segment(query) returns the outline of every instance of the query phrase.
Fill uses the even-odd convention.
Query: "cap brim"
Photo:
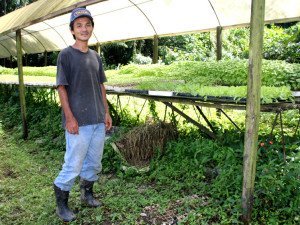
[[[86,17],[90,19],[92,22],[93,20],[94,19],[90,16],[88,15],[81,15],[77,17],[70,21],[70,23],[74,21],[79,18]]]

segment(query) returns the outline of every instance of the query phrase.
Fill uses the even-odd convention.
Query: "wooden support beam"
[[[280,111],[280,123],[282,136],[282,140],[283,150],[284,163],[286,166],[286,153],[285,149],[284,136],[283,126],[282,119],[282,111]]]
[[[216,34],[217,44],[217,61],[221,60],[222,58],[222,28],[223,27],[219,26],[218,25]],[[221,118],[221,111],[219,110],[223,110],[217,108],[216,111],[218,117]],[[224,111],[223,112],[224,114]]]
[[[100,44],[101,43],[97,43],[96,46],[97,53],[100,55],[101,52],[99,51],[101,51]]]
[[[21,30],[17,30],[16,33],[17,56],[18,68],[19,86],[19,91],[20,103],[22,120],[23,136],[24,140],[25,139],[28,137],[28,133],[26,115],[26,109],[25,96],[25,92],[23,76],[23,72],[22,53],[21,32]]]
[[[262,160],[265,156],[268,145],[270,143],[273,131],[275,127],[278,116],[280,112],[281,111],[278,111],[275,117],[271,131],[267,142],[265,146],[264,152],[262,158]]]
[[[48,54],[47,56],[47,51],[45,51],[44,54],[44,66],[47,66],[47,60]]]
[[[154,35],[153,48],[153,64],[157,64],[158,62],[158,35]]]
[[[239,130],[241,131],[241,130],[237,124],[221,109],[216,109],[218,110],[224,114],[227,118],[228,119],[229,119],[232,124]]]
[[[137,49],[136,50],[137,44],[135,39],[133,42],[133,53],[134,63],[136,63],[136,59]]]
[[[108,105],[110,110],[111,111],[113,116],[114,116],[113,121],[113,125],[115,126],[119,124],[120,122],[119,116],[117,111],[110,102],[111,101],[107,100]]]
[[[245,130],[244,149],[243,170],[243,174],[242,209],[242,218],[245,224],[249,224],[250,223],[253,204],[253,200],[254,184],[256,172],[257,149],[258,143],[258,136],[260,113],[260,101],[261,85],[262,63],[263,37],[264,27],[265,4],[265,0],[252,0],[251,9],[250,41],[249,63],[247,87],[247,100],[246,111]]]
[[[209,127],[210,127],[214,134],[215,133],[216,135],[216,132],[214,128],[207,118],[203,112],[200,108],[199,106],[196,106],[197,109],[206,122]]]
[[[24,61],[24,66],[27,66],[28,64],[28,54],[25,54]]]
[[[300,122],[300,118],[299,116],[298,124],[297,124],[293,138],[293,141],[291,142],[294,142],[296,137],[299,126]],[[299,113],[300,115],[300,111],[299,109]]]
[[[245,103],[225,102],[216,102],[199,100],[196,98],[178,98],[162,96],[155,96],[139,94],[131,93],[120,92],[120,91],[107,90],[107,94],[123,95],[132,96],[139,98],[157,101],[164,102],[169,102],[185,104],[193,105],[197,105],[202,107],[213,108],[225,109],[242,110],[246,110],[246,108]],[[300,104],[295,103],[277,102],[279,103],[262,104],[260,108],[261,112],[276,112],[279,110],[277,109],[285,110],[289,110],[300,109]],[[52,86],[55,88],[55,85]]]
[[[117,100],[116,111],[119,105],[120,113],[121,117],[120,117],[122,120],[123,116],[123,112],[120,98],[120,95],[117,95]]]
[[[212,138],[216,140],[221,143],[221,141],[219,137],[212,132],[207,129],[206,127],[200,124],[188,116],[177,108],[171,104],[167,102],[162,102],[166,105],[183,117],[187,120],[192,123],[205,133]]]
[[[217,28],[217,38],[216,36],[217,40],[217,61],[221,60],[222,58],[222,28],[223,27],[219,26]]]
[[[137,116],[137,120],[136,120],[138,123],[139,119],[139,118],[143,110],[145,105],[148,100],[146,99],[144,102],[144,103],[138,115]]]

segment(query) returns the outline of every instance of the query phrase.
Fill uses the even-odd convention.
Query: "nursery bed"
[[[134,89],[134,86],[113,86],[105,85],[107,94],[109,95],[128,96],[161,102],[176,112],[190,122],[196,126],[210,137],[220,142],[222,141],[215,133],[212,125],[205,115],[200,107],[219,109],[235,126],[234,122],[222,109],[246,110],[246,98],[242,98],[238,99],[230,96],[222,96],[218,97],[214,96],[205,96],[193,95],[189,93],[180,93],[168,91],[156,91],[138,90]],[[261,103],[260,110],[262,112],[273,112],[281,115],[282,111],[298,109],[300,113],[300,101],[299,92],[293,92],[295,100],[294,102],[275,100],[270,103]],[[196,121],[176,107],[171,103],[180,103],[195,106],[206,122],[210,129]],[[56,89],[56,84],[52,83],[24,82],[25,88],[32,88],[30,87],[39,88]],[[0,81],[0,86],[17,86],[19,82]]]
[[[113,85],[115,86],[105,85],[107,94],[123,95],[127,95],[136,97],[146,99],[163,102],[170,102],[186,104],[202,106],[202,107],[217,108],[225,109],[246,110],[246,98],[236,98],[228,96],[222,96],[218,97],[214,96],[205,96],[193,95],[189,93],[183,93],[160,91],[134,90],[134,86],[121,86]],[[261,103],[261,112],[277,112],[281,110],[287,110],[300,109],[300,91],[294,91],[293,94],[295,98],[295,102],[287,101],[283,101],[276,99],[271,103]],[[24,87],[32,87],[43,88],[56,89],[55,83],[51,82],[24,82]],[[18,85],[18,81],[0,81],[0,85]]]

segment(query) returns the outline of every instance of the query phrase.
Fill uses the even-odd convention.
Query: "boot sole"
[[[103,203],[97,206],[92,205],[86,202],[81,202],[81,205],[85,207],[92,207],[95,208],[102,207],[105,205]]]
[[[56,213],[56,214],[64,224],[66,224],[76,221],[77,223],[77,217],[74,219],[69,221],[65,221],[63,218],[62,219],[60,215]]]

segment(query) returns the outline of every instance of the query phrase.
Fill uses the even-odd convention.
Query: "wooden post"
[[[262,64],[263,37],[264,27],[265,0],[252,0],[251,11],[250,40],[249,68],[248,69],[247,94],[246,116],[245,125],[244,153],[243,166],[243,183],[242,200],[243,198],[242,207],[243,211],[242,214],[242,218],[245,224],[249,224],[251,217],[253,202],[254,183],[255,179],[257,154],[258,136],[260,113],[260,103]]]
[[[133,42],[133,53],[134,63],[136,63],[136,55],[137,53],[136,48],[137,44],[135,39]]]
[[[158,62],[158,36],[156,35],[154,35],[153,50],[153,64],[157,64]]]
[[[216,37],[217,41],[217,61],[221,60],[222,58],[222,28],[223,27],[219,26],[217,28],[217,33]],[[222,114],[221,113],[220,109],[216,108],[216,114],[219,119],[220,119]]]
[[[25,96],[25,92],[23,76],[23,72],[22,53],[21,32],[21,30],[17,30],[16,33],[16,38],[17,56],[18,68],[19,86],[19,91],[20,103],[23,129],[23,138],[25,139],[28,137],[28,133],[26,115],[26,109]]]
[[[219,26],[217,28],[217,38],[216,36],[217,40],[217,61],[221,60],[222,58],[222,28],[223,27]]]
[[[99,55],[100,55],[100,51],[101,51],[100,47],[100,43],[97,43],[96,45],[96,49]]]
[[[27,66],[28,64],[28,54],[25,54],[24,59],[24,66]]]
[[[44,66],[47,66],[47,51],[45,51],[44,54]]]

